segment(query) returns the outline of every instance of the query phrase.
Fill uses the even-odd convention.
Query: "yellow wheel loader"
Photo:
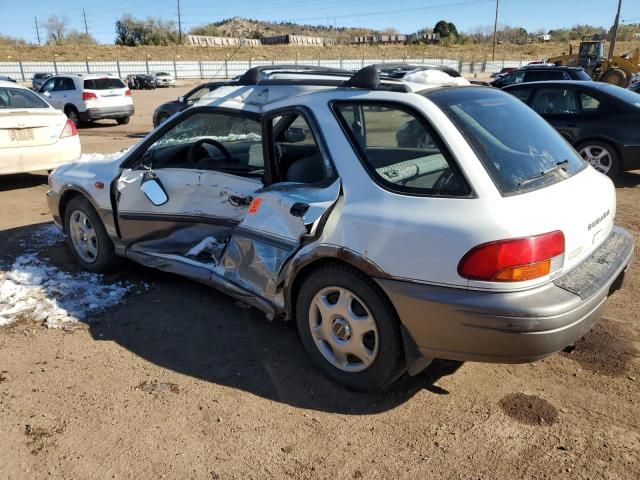
[[[606,82],[626,88],[629,84],[632,77],[640,71],[640,48],[637,48],[631,52],[618,56],[614,56],[611,48],[608,58],[605,54],[605,45],[604,41],[598,41],[584,40],[580,42],[578,54],[573,54],[573,50],[571,44],[569,54],[564,54],[560,56],[550,58],[546,61],[557,65],[578,66],[583,67],[595,81]]]

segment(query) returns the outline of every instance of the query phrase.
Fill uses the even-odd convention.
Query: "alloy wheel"
[[[82,210],[75,210],[70,214],[69,232],[74,248],[78,254],[85,262],[90,263],[95,262],[98,255],[99,246],[96,232],[88,216]]]
[[[612,167],[613,162],[611,154],[606,148],[599,146],[586,146],[580,150],[580,154],[584,160],[588,162],[593,167],[600,172],[607,175]]]
[[[345,372],[359,372],[368,368],[376,359],[379,347],[379,335],[376,321],[365,303],[352,292],[344,287],[326,287],[317,292],[312,301],[309,310],[309,326],[313,340],[321,354],[331,365]]]

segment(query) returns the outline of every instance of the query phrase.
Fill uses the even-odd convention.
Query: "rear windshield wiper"
[[[568,166],[569,162],[566,158],[565,160],[557,162],[554,166],[542,171],[535,175],[519,182],[518,186],[523,186],[532,182],[549,174],[561,170],[567,171],[566,170]]]

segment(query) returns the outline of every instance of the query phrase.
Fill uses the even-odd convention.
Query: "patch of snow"
[[[132,287],[131,284],[120,282],[105,284],[102,275],[86,272],[72,274],[64,272],[44,262],[34,252],[18,257],[8,271],[0,271],[0,327],[12,324],[20,318],[26,317],[45,324],[48,328],[72,328],[91,314],[100,312],[111,306],[119,303]]]

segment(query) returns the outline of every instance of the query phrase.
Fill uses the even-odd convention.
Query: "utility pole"
[[[610,47],[608,55],[608,60],[611,60],[613,58],[614,54],[617,36],[619,20],[621,8],[622,0],[618,0],[617,12],[611,34],[612,38],[611,39]]]
[[[495,54],[497,37],[497,33],[498,15],[499,0],[496,0],[496,4],[495,19],[494,23],[493,42],[492,57],[492,61],[495,61]]]
[[[85,32],[87,35],[88,37],[89,33],[88,31],[87,20],[85,10],[83,7],[82,11],[84,23],[85,28]]]
[[[180,0],[177,0],[177,9],[178,16],[179,44],[182,44],[182,36],[181,19]]]
[[[36,30],[38,44],[39,46],[41,45],[41,41],[39,31],[39,27],[37,19],[37,17],[34,17],[35,22],[35,26]]]

